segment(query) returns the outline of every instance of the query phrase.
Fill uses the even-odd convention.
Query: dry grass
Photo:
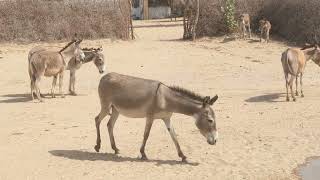
[[[124,4],[120,9],[119,6],[123,1],[116,5],[111,1],[55,1],[49,0],[45,1],[41,0],[9,0],[5,1],[0,1],[0,41],[44,41],[69,39],[76,33],[82,37],[87,39],[104,38],[119,38],[124,39],[128,38],[128,19],[121,12],[125,12],[128,7]]]

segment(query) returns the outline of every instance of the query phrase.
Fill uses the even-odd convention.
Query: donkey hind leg
[[[61,72],[59,75],[59,92],[62,98],[66,97],[65,96],[62,87],[63,89],[63,82],[64,72]]]
[[[286,91],[286,101],[290,101],[288,88],[289,86],[289,77],[287,73],[286,72],[285,77]]]
[[[107,124],[109,136],[112,149],[115,151],[115,154],[119,154],[119,150],[116,146],[113,132],[114,126],[117,119],[119,115],[119,113],[112,105],[112,113],[109,120]]]
[[[144,132],[144,136],[142,144],[140,150],[141,156],[142,154],[141,158],[142,160],[146,160],[148,159],[145,153],[145,146],[150,133],[151,128],[154,120],[153,117],[147,117],[146,119],[146,123]]]
[[[171,137],[175,145],[177,151],[180,158],[182,158],[182,162],[186,162],[187,157],[185,156],[181,150],[177,137],[177,136],[172,125],[171,124],[170,118],[164,118],[163,120],[166,126],[168,131],[169,131]]]
[[[290,89],[291,93],[291,98],[292,96],[293,101],[297,101],[296,100],[293,90],[293,82],[295,79],[295,75],[291,75],[289,82]]]
[[[298,96],[299,96],[298,87],[298,74],[296,77],[296,83],[295,81],[296,87],[296,91],[295,95]]]
[[[57,76],[56,74],[53,78],[52,86],[51,91],[52,98],[55,98],[55,89],[57,81]]]
[[[40,94],[39,84],[40,80],[40,78],[36,78],[34,84],[34,88],[36,92],[36,95],[40,102],[43,102],[43,100]]]
[[[108,116],[109,109],[108,109],[101,107],[101,110],[97,117],[96,115],[95,121],[96,129],[97,136],[96,143],[96,145],[94,147],[95,151],[98,152],[99,152],[101,145],[100,129],[100,125],[102,120],[106,117],[107,114]]]
[[[35,86],[34,83],[35,85],[34,80],[31,80],[30,83],[30,87],[32,100],[34,100],[34,98],[36,95],[34,89],[35,89],[34,86]]]
[[[302,79],[303,73],[301,73],[300,76],[300,85],[301,93],[301,97],[304,97],[303,88],[303,84]]]

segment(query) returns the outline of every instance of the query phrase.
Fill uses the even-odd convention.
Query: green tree
[[[226,7],[225,14],[225,18],[227,29],[228,32],[231,33],[235,31],[237,26],[234,16],[235,12],[235,0],[226,0]]]

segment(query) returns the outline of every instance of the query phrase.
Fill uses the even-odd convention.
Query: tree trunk
[[[196,29],[198,22],[200,10],[200,0],[197,0],[196,5],[196,13],[193,25],[192,32],[192,40],[194,41],[196,38]]]

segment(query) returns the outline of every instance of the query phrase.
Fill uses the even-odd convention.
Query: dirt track
[[[210,146],[197,130],[192,118],[176,114],[173,118],[173,123],[183,150],[190,164],[181,164],[169,135],[162,121],[156,121],[152,128],[146,149],[150,161],[144,162],[137,159],[143,135],[145,119],[132,119],[120,116],[115,128],[115,137],[120,152],[120,156],[115,156],[110,146],[105,120],[102,124],[102,146],[101,153],[95,153],[93,147],[96,139],[94,119],[100,109],[97,93],[97,86],[101,76],[93,64],[85,65],[78,71],[76,88],[80,95],[76,97],[68,96],[64,99],[60,98],[47,98],[44,103],[30,102],[29,87],[29,78],[27,72],[27,51],[36,44],[25,45],[5,44],[0,45],[0,109],[0,179],[153,179],[296,179],[292,171],[308,157],[319,155],[320,149],[320,124],[319,69],[313,62],[309,61],[304,78],[305,99],[298,98],[296,102],[285,102],[285,86],[280,59],[280,53],[286,49],[286,45],[278,42],[263,44],[253,41],[229,41],[223,38],[203,39],[193,42],[178,41],[182,33],[182,27],[163,21],[134,22],[140,27],[136,29],[137,40],[129,42],[103,40],[85,41],[81,47],[102,45],[107,59],[107,70],[147,78],[156,79],[170,85],[178,85],[206,95],[218,94],[220,98],[214,108],[216,112],[219,134],[219,140],[216,146]],[[52,79],[44,78],[41,83],[42,92],[49,92]],[[65,89],[67,91],[68,75],[65,75]],[[62,47],[64,43],[57,45]]]

